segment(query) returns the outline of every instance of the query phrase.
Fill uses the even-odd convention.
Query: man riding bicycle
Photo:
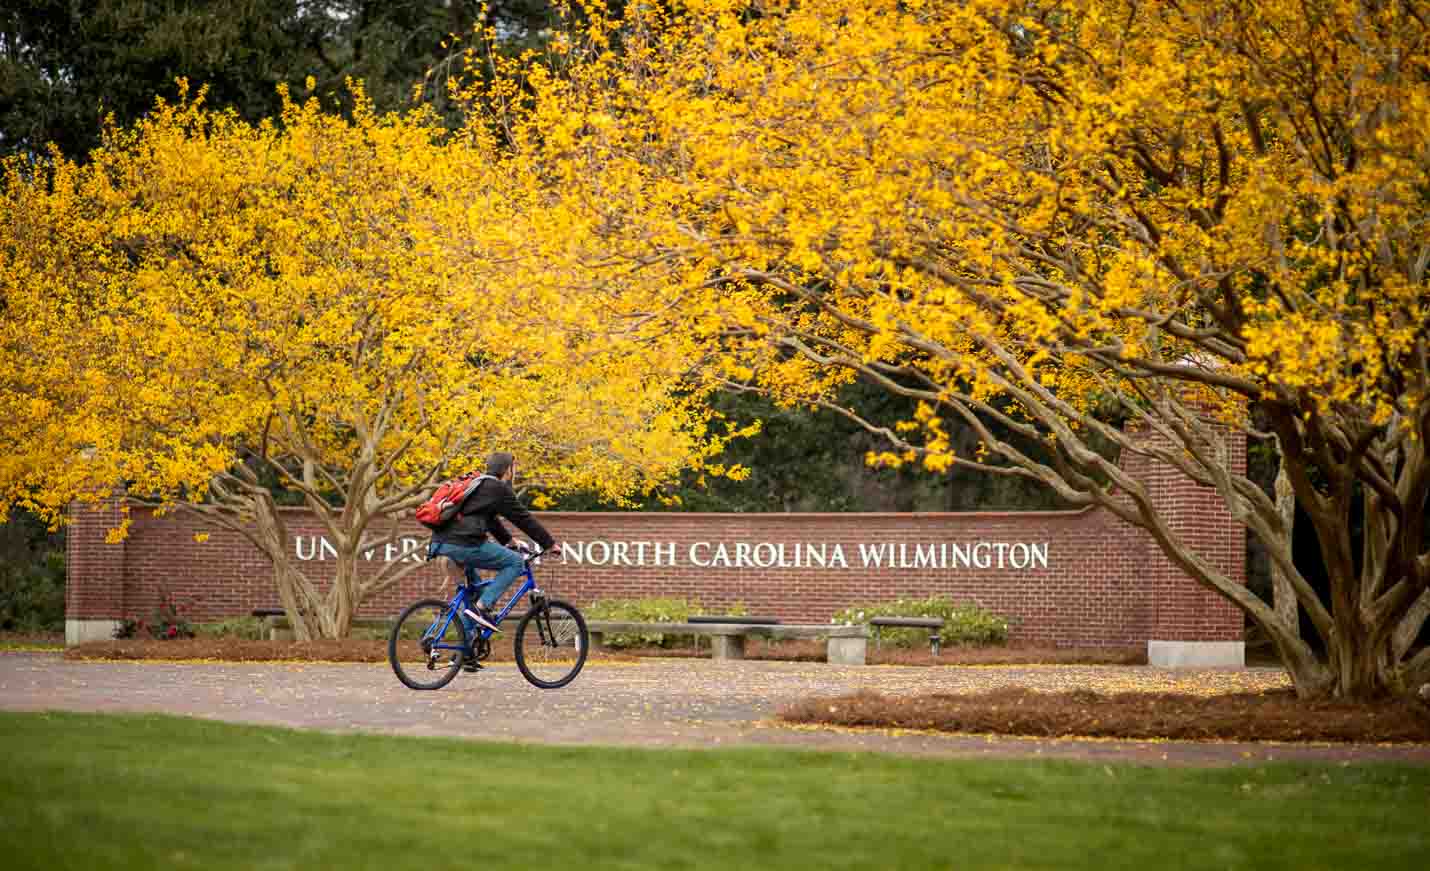
[[[476,569],[484,569],[497,572],[471,609],[475,623],[493,631],[499,631],[492,612],[502,596],[524,569],[524,556],[511,548],[513,537],[498,518],[505,518],[531,538],[542,552],[550,549],[555,543],[553,537],[519,502],[511,484],[517,465],[512,454],[498,451],[489,457],[484,475],[475,489],[466,496],[453,520],[434,533],[428,559],[444,555],[463,567],[469,584],[477,583]],[[464,614],[463,621],[472,635],[471,618]],[[516,546],[524,551],[526,543],[518,542]],[[476,664],[468,661],[469,668]]]

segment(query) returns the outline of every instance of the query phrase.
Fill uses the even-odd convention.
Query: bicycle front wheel
[[[393,671],[402,683],[415,690],[434,690],[443,687],[453,679],[461,667],[467,644],[465,628],[456,616],[447,619],[448,603],[435,599],[420,600],[408,607],[396,621],[389,636],[388,658]]]
[[[520,620],[515,635],[515,660],[522,674],[531,684],[544,689],[560,688],[571,682],[584,666],[589,650],[589,634],[583,616],[572,606],[559,600],[548,600],[544,607],[533,608]]]

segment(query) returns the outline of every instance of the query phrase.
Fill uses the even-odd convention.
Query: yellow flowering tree
[[[528,63],[498,95],[511,139],[561,190],[559,208],[584,217],[591,248],[604,248],[612,280],[662,286],[675,324],[722,342],[722,375],[797,403],[827,404],[855,376],[921,401],[914,420],[865,422],[892,440],[879,462],[919,462],[933,471],[966,464],[1044,482],[1072,504],[1098,504],[1147,531],[1179,567],[1244,610],[1273,640],[1303,696],[1367,696],[1410,689],[1430,678],[1430,652],[1411,649],[1430,609],[1425,507],[1430,486],[1427,262],[1430,258],[1430,29],[1420,3],[1351,0],[1149,3],[1120,0],[799,0],[691,0],[658,9],[641,3],[554,41],[557,62]],[[1209,487],[1266,547],[1277,573],[1277,602],[1265,602],[1197,553],[1160,512],[1153,493],[1116,461],[1139,451]],[[1289,499],[1266,493],[1230,462],[1221,433],[1237,429],[1278,445],[1284,482],[1311,519],[1332,591],[1324,601],[1292,560]],[[971,426],[983,439],[977,456],[954,455],[949,426]],[[1329,655],[1323,660],[1298,630],[1296,610],[1305,612]]]
[[[631,317],[619,287],[570,286],[566,271],[528,240],[546,233],[529,172],[502,159],[489,135],[475,128],[449,135],[424,111],[379,117],[354,85],[355,112],[349,120],[287,99],[281,118],[254,126],[204,107],[202,96],[159,107],[133,128],[112,130],[88,162],[6,163],[0,233],[0,417],[0,502],[58,512],[76,494],[96,495],[95,483],[123,482],[135,498],[199,513],[250,538],[274,564],[280,596],[300,638],[344,636],[359,603],[418,566],[407,560],[364,571],[364,555],[398,537],[400,523],[440,479],[479,465],[492,449],[515,451],[529,482],[549,492],[584,487],[616,500],[645,491],[719,450],[723,437],[710,430],[700,402],[704,385],[686,376],[687,342]],[[301,574],[274,488],[294,494],[317,514],[337,554],[331,578]]]

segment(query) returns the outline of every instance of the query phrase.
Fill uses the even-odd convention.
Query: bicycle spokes
[[[394,672],[404,684],[415,689],[436,689],[450,681],[460,668],[469,644],[462,623],[449,614],[447,603],[433,599],[419,602],[409,607],[398,619],[389,636],[388,657]]]
[[[523,674],[534,685],[545,688],[553,688],[563,686],[576,676],[584,664],[588,650],[588,635],[584,620],[574,608],[562,602],[549,601],[542,607],[528,613],[518,626],[514,640],[517,663]]]

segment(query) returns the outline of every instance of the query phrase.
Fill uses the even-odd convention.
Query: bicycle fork
[[[554,647],[557,643],[555,635],[550,623],[550,612],[545,595],[538,589],[531,592],[531,608],[536,615],[533,621],[538,631],[538,635],[542,645]]]

